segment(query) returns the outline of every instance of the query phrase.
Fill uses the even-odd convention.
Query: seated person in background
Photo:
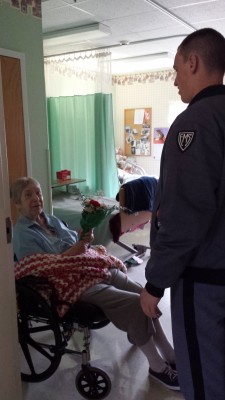
[[[165,335],[158,319],[150,319],[143,312],[140,305],[140,295],[142,288],[139,284],[131,280],[126,274],[126,267],[119,259],[106,253],[104,246],[89,246],[94,233],[81,234],[79,238],[78,233],[69,229],[55,216],[46,214],[43,210],[43,198],[40,183],[34,179],[29,177],[21,177],[11,187],[11,197],[21,215],[14,227],[13,238],[14,252],[18,261],[15,267],[17,279],[27,274],[39,276],[47,276],[55,285],[56,292],[61,290],[62,283],[66,283],[66,290],[60,292],[64,295],[59,300],[79,300],[94,304],[102,309],[109,320],[118,328],[127,333],[130,339],[146,356],[149,363],[149,374],[170,389],[179,390],[179,386],[175,364],[174,350]]]

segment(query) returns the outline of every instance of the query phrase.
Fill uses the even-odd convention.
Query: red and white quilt
[[[35,254],[25,257],[15,264],[15,275],[16,279],[19,279],[29,275],[40,277],[46,277],[50,283],[54,287],[56,296],[58,301],[72,304],[78,300],[82,293],[92,286],[105,280],[109,275],[109,268],[118,268],[125,273],[127,271],[126,267],[121,260],[107,253],[105,247],[101,246],[93,246],[86,249],[86,252],[80,255],[72,256],[57,254]],[[60,304],[57,308],[59,316],[62,317],[68,310],[68,305]]]

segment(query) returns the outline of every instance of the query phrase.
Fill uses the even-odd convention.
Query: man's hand
[[[155,297],[148,293],[146,289],[143,289],[140,296],[140,301],[143,312],[149,317],[154,318],[158,318],[161,316],[161,312],[157,306],[160,300],[160,298]]]

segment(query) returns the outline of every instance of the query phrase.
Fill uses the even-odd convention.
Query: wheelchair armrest
[[[46,300],[56,312],[56,303],[57,303],[55,291],[54,287],[49,281],[46,277],[28,275],[24,277],[16,280],[16,289],[20,291],[21,293],[25,290],[26,294],[28,289],[29,291],[30,289],[30,295],[32,299],[32,291],[37,293],[40,297]]]
[[[67,313],[63,318],[66,321],[71,322],[71,321],[87,327],[90,329],[99,329],[105,326],[110,322],[104,313],[101,308],[93,304],[84,302],[82,301],[78,301],[72,305]]]
[[[31,275],[28,275],[24,277],[17,280],[16,281],[17,284],[25,285],[27,286],[32,285],[43,285],[47,284],[50,285],[48,279],[44,277],[40,277]]]
[[[66,304],[69,306],[69,310],[62,319],[64,321],[69,323],[74,322],[79,324],[90,329],[99,329],[105,326],[110,322],[107,318],[102,310],[97,306],[93,304],[87,303],[82,301],[78,301],[73,304],[69,304],[62,302],[57,301],[54,288],[52,284],[48,280],[46,277],[38,277],[31,275],[16,280],[16,287],[23,289],[23,287],[28,288],[40,293],[40,291],[47,288],[49,291],[49,298],[51,305],[52,309],[56,310],[56,307],[60,304]]]

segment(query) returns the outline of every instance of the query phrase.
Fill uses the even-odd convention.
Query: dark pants
[[[171,289],[171,299],[172,321],[173,336],[178,374],[181,390],[186,400],[225,400],[225,287],[220,279],[218,282],[203,283],[198,280],[185,278],[179,280]]]

